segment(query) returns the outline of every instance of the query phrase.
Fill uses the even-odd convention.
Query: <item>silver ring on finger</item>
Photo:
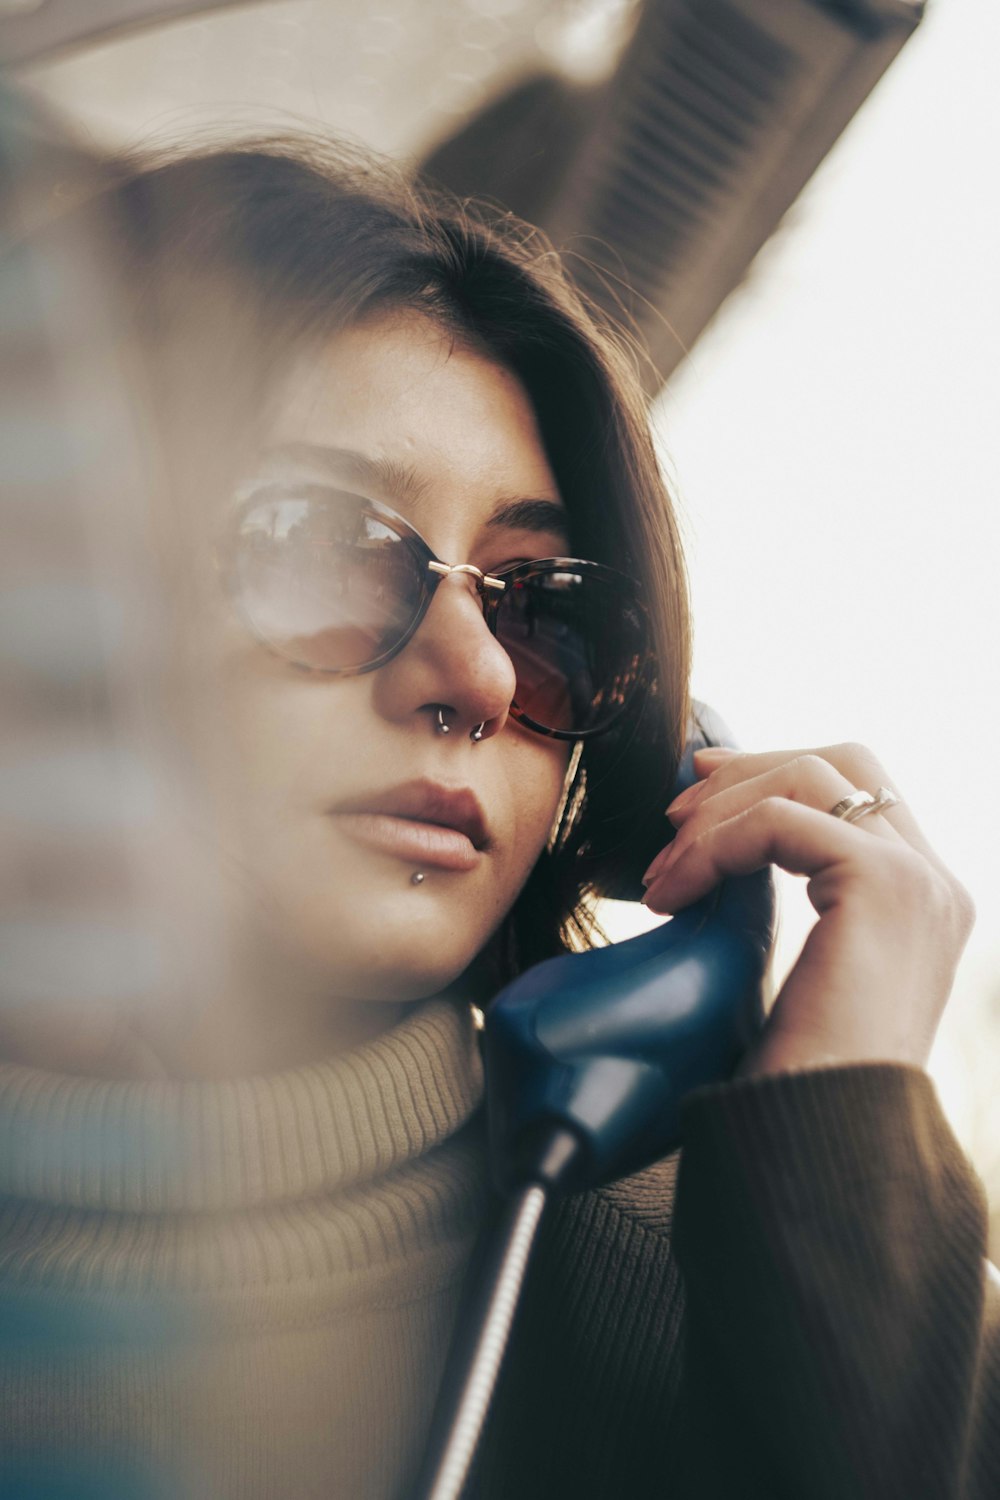
[[[888,808],[898,804],[900,799],[890,788],[881,785],[874,795],[864,790],[858,790],[841,799],[829,811],[831,816],[853,823],[873,813],[881,812]]]

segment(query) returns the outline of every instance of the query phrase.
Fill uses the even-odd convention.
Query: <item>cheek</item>
[[[219,675],[211,715],[216,799],[230,830],[243,844],[264,838],[269,848],[275,839],[292,834],[301,816],[316,814],[336,797],[340,780],[357,757],[358,734],[356,728],[364,707],[355,701],[366,693],[363,679],[332,683],[296,671],[258,647],[242,647],[230,653]]]
[[[470,964],[516,899],[546,842],[561,796],[571,746],[522,730],[513,723],[462,760],[462,769],[497,829],[497,849],[471,877],[432,875],[418,887],[411,886],[409,866],[374,858],[339,840],[324,811],[347,792],[400,779],[414,757],[439,770],[438,743],[387,727],[374,709],[371,677],[326,681],[295,672],[261,649],[239,640],[227,647],[206,698],[202,742],[208,746],[217,821],[214,836],[203,839],[207,858],[219,855],[238,940],[243,931],[322,967],[335,991],[371,998],[416,999],[445,985]]]
[[[519,873],[518,888],[527,877],[545,845],[563,794],[571,746],[564,742],[546,739],[517,728],[511,722],[503,733],[509,737],[506,769],[508,790],[514,821],[512,852]]]

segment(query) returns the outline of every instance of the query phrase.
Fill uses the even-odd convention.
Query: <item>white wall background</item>
[[[730,301],[656,409],[662,448],[680,500],[690,552],[696,628],[695,693],[722,711],[747,748],[815,746],[850,738],[870,743],[903,791],[932,843],[973,893],[979,914],[933,1063],[946,1106],[985,1172],[1000,1164],[1000,696],[1000,290],[1000,8],[991,0],[935,0],[924,22],[827,161],[744,287]],[[798,888],[786,902],[786,961],[801,941],[812,912]]]

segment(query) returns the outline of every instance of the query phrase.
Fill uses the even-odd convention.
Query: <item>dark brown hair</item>
[[[293,348],[330,337],[337,329],[397,309],[419,311],[517,374],[534,407],[547,455],[569,513],[574,550],[639,578],[653,627],[655,668],[638,711],[608,735],[588,742],[556,839],[537,864],[494,945],[498,979],[591,935],[590,903],[595,896],[636,897],[641,873],[670,831],[663,819],[687,724],[690,643],[686,579],[676,521],[655,456],[634,352],[625,336],[596,314],[574,287],[559,256],[541,234],[509,215],[416,186],[394,167],[355,150],[317,143],[270,142],[177,155],[152,164],[124,164],[116,185],[137,286],[146,287],[145,320],[169,316],[155,306],[156,268],[169,269],[171,281],[219,277],[267,348]]]

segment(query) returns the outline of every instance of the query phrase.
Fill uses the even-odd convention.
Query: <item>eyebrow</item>
[[[368,486],[399,500],[415,502],[428,492],[429,484],[410,467],[393,460],[375,457],[354,450],[300,442],[287,444],[269,450],[265,459],[265,468],[321,470],[327,476]],[[490,530],[513,529],[536,533],[556,533],[568,537],[569,521],[565,507],[554,499],[527,497],[512,497],[499,500],[484,524]]]
[[[486,521],[486,525],[490,530],[515,529],[538,533],[554,532],[564,536],[568,535],[569,522],[565,507],[551,499],[509,499],[499,503]]]
[[[269,450],[265,458],[266,467],[319,469],[331,477],[368,485],[401,500],[417,500],[426,492],[427,484],[408,466],[395,461],[363,454],[355,450],[300,442],[286,444]]]

